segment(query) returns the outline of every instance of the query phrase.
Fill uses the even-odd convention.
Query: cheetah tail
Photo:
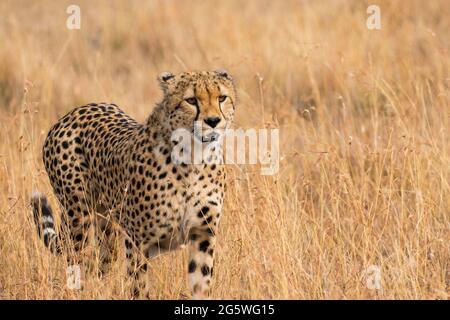
[[[32,205],[34,219],[39,237],[43,239],[45,245],[54,253],[61,253],[58,245],[58,237],[55,229],[53,215],[52,210],[47,200],[46,196],[40,193],[34,192],[31,198],[31,207]]]

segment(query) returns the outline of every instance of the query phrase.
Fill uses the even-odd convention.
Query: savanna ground
[[[280,171],[272,176],[261,176],[258,166],[229,166],[229,184],[224,215],[219,235],[213,298],[372,299],[448,299],[450,295],[450,60],[450,8],[447,1],[263,1],[0,1],[0,299],[129,299],[122,258],[102,280],[92,274],[84,278],[84,290],[71,290],[66,287],[66,263],[64,258],[53,257],[37,238],[29,206],[30,194],[34,189],[46,193],[56,209],[56,202],[41,161],[41,145],[50,126],[72,107],[92,102],[114,102],[142,122],[162,95],[155,79],[159,72],[226,68],[234,77],[238,87],[237,127],[280,128]],[[177,251],[153,260],[151,274],[154,299],[189,298],[186,282],[187,252]],[[368,30],[366,9],[372,3],[381,7],[382,30]],[[80,30],[68,30],[66,7],[78,3],[82,12]],[[381,270],[381,287],[367,286],[369,271]]]

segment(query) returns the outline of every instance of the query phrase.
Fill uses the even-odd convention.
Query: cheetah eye
[[[219,95],[218,101],[221,103],[225,101],[227,97],[228,96],[222,95],[220,97]]]
[[[197,104],[197,99],[194,97],[189,98],[185,99],[186,102],[192,105],[196,106]]]

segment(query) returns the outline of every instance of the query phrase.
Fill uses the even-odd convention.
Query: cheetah
[[[61,228],[56,232],[51,206],[43,194],[34,193],[31,202],[39,235],[50,250],[56,254],[69,249],[78,254],[93,238],[101,249],[101,263],[110,263],[112,255],[110,246],[115,236],[112,225],[117,225],[123,231],[128,273],[133,282],[132,291],[135,298],[149,297],[149,287],[146,275],[149,260],[159,254],[187,246],[189,251],[187,269],[189,286],[193,299],[209,298],[217,231],[222,212],[226,179],[222,149],[210,146],[219,141],[220,131],[232,127],[235,109],[236,93],[233,79],[226,70],[186,72],[175,75],[166,71],[157,78],[163,93],[163,99],[155,107],[143,125],[139,123],[126,114],[115,104],[90,104],[75,108],[63,117],[50,129],[43,146],[43,161],[51,184],[61,208]],[[174,161],[173,151],[183,143],[187,146],[192,141],[201,147],[210,150],[209,160],[212,154],[219,161]],[[173,132],[181,129],[190,133],[189,139],[173,139]]]

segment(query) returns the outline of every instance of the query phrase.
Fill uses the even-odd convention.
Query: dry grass
[[[121,259],[106,278],[87,277],[83,292],[65,288],[65,260],[50,255],[37,238],[28,203],[31,190],[43,191],[55,202],[41,159],[41,146],[50,125],[72,107],[90,102],[114,102],[142,122],[162,95],[155,81],[157,73],[167,70],[174,72],[225,67],[233,74],[239,87],[238,127],[280,127],[281,162],[279,174],[262,177],[255,166],[231,167],[225,214],[221,226],[213,296],[217,298],[369,299],[448,299],[450,295],[450,67],[449,50],[450,10],[447,1],[376,1],[381,7],[382,31],[369,31],[366,27],[366,9],[369,4],[362,1],[170,1],[77,1],[82,11],[81,31],[66,30],[66,7],[75,1],[0,1],[0,42],[0,299],[128,298]],[[186,283],[186,252],[178,251],[154,260],[151,271],[155,298],[180,298],[188,295]],[[381,267],[382,290],[368,290],[364,272],[371,264]]]

